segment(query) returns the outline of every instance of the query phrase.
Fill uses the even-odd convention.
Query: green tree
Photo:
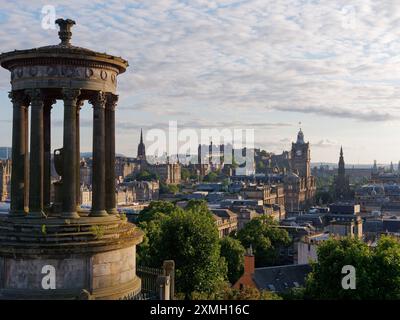
[[[172,184],[160,183],[160,193],[165,194],[175,194],[179,192],[179,186],[177,185]]]
[[[181,210],[181,209],[173,204],[173,203],[165,201],[152,201],[149,206],[148,206],[141,211],[139,215],[138,220],[139,223],[143,222],[147,222],[159,219],[161,217],[168,215],[177,210]]]
[[[181,170],[181,179],[185,181],[189,179],[190,179],[191,174],[189,170],[190,169],[188,169],[184,167],[182,167]]]
[[[264,290],[258,290],[257,288],[249,287],[245,287],[242,289],[237,289],[233,288],[227,283],[223,283],[218,290],[211,293],[203,292],[193,292],[190,299],[197,300],[283,300],[280,296],[272,292]]]
[[[379,240],[376,247],[370,247],[360,240],[348,238],[338,239],[331,238],[320,245],[318,249],[318,262],[313,264],[313,271],[309,274],[306,284],[305,297],[315,299],[400,299],[400,244],[398,239],[390,236],[382,236]],[[340,272],[345,265],[353,265],[356,271],[356,289],[352,290],[343,290],[341,283],[344,275]]]
[[[146,237],[144,244],[146,249],[138,250],[138,261],[144,261],[148,266],[159,267],[164,260],[171,259],[175,261],[176,267],[176,288],[188,299],[193,291],[212,293],[226,280],[227,268],[225,260],[220,255],[220,246],[217,228],[209,210],[200,204],[192,204],[188,209],[183,210],[167,202],[158,202],[147,210],[139,226],[145,231]],[[154,220],[149,220],[150,216]]]
[[[370,280],[371,252],[368,246],[360,240],[349,238],[336,239],[330,238],[318,247],[318,262],[313,264],[313,270],[308,276],[306,284],[305,296],[312,299],[362,299],[371,295],[370,289],[371,287]],[[356,271],[356,290],[344,290],[342,286],[342,280],[344,276],[341,269],[346,265],[351,265],[355,267]]]
[[[221,256],[224,257],[227,263],[228,271],[228,279],[231,284],[234,284],[240,277],[243,273],[245,248],[241,244],[239,240],[233,238],[228,236],[220,240],[221,248]]]
[[[218,174],[214,172],[212,172],[208,173],[205,177],[204,175],[203,181],[206,182],[217,182],[218,180]]]
[[[196,212],[208,213],[211,214],[206,201],[204,200],[193,199],[189,200],[185,208],[185,210],[193,210]]]
[[[374,299],[400,299],[400,244],[398,239],[387,236],[382,236],[378,242],[377,246],[374,250],[372,257],[370,272],[371,280],[370,279],[371,287],[371,297]]]
[[[256,171],[257,173],[261,173],[265,172],[265,165],[263,161],[262,160],[258,160],[257,162],[256,160]]]
[[[146,181],[159,180],[159,176],[157,174],[150,172],[146,170],[144,170],[135,175],[135,179],[138,181]]]
[[[272,217],[268,216],[262,216],[251,220],[237,233],[237,237],[245,248],[252,246],[256,259],[255,258],[256,267],[276,265],[280,263],[279,257],[279,253],[282,248],[290,244],[290,239],[286,230],[277,228],[278,223],[274,221]]]

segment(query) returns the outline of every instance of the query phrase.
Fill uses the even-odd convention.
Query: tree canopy
[[[309,274],[304,292],[305,298],[314,299],[400,299],[400,244],[398,239],[387,236],[382,236],[379,240],[376,247],[370,247],[360,240],[348,238],[340,239],[330,239],[321,244],[318,248],[318,262],[313,264],[313,271]],[[350,265],[355,267],[356,288],[345,290],[342,286],[342,280],[345,275],[341,273],[342,269],[344,265]]]
[[[277,228],[278,223],[274,221],[272,217],[268,216],[262,216],[253,219],[246,224],[242,229],[237,232],[237,237],[245,248],[252,246],[253,251],[256,258],[255,261],[256,267],[276,265],[280,263],[279,253],[282,248],[290,244],[290,238],[286,230]]]
[[[225,258],[227,264],[228,272],[227,276],[230,283],[233,284],[238,280],[243,273],[245,248],[242,245],[239,240],[233,238],[228,236],[223,238],[220,240],[221,248],[221,256]]]
[[[207,207],[200,203],[189,202],[188,208],[184,210],[168,202],[154,202],[141,214],[139,226],[145,231],[145,242],[138,247],[138,260],[143,262],[150,266],[159,267],[164,260],[173,259],[176,265],[176,288],[188,298],[192,292],[212,292],[226,280],[227,269],[225,261],[220,255],[220,246],[217,229],[213,218]]]

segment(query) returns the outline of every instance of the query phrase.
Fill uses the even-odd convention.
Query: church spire
[[[344,177],[345,173],[345,164],[343,154],[343,150],[342,145],[340,149],[340,154],[338,166],[338,175],[343,175]]]
[[[141,128],[140,141],[140,142],[138,146],[137,157],[140,160],[146,160],[145,147],[144,143],[143,142],[143,133]]]

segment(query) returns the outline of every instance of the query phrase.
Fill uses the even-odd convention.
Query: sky
[[[120,97],[116,115],[117,127],[116,152],[135,157],[141,127],[145,133],[154,128],[165,128],[169,121],[176,121],[179,128],[224,128],[255,129],[255,146],[277,153],[290,149],[301,124],[306,140],[310,142],[312,162],[337,162],[342,144],[346,163],[361,164],[398,162],[400,158],[400,146],[398,139],[400,128],[400,2],[396,0],[377,1],[373,0],[248,0],[244,1],[168,0],[125,1],[121,0],[95,1],[74,0],[64,1],[0,1],[0,51],[4,52],[59,43],[57,29],[42,28],[43,6],[54,5],[57,17],[70,18],[78,23],[72,28],[72,44],[123,57],[130,62],[126,72],[118,77],[118,93]],[[10,74],[6,69],[0,69],[0,146],[11,146],[12,107],[8,97]],[[91,107],[86,103],[81,112],[81,151],[91,151]],[[62,105],[59,101],[53,110],[52,150],[62,146]]]

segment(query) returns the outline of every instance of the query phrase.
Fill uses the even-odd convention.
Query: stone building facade
[[[235,213],[228,209],[212,209],[211,211],[217,227],[219,235],[219,239],[227,236],[232,232],[237,230],[238,226],[237,216]]]
[[[146,202],[160,199],[159,198],[159,182],[155,181],[133,181],[129,182],[125,182],[118,185],[117,190],[117,204],[123,205],[127,205],[131,204],[135,202]]]
[[[292,144],[291,154],[291,159],[290,163],[291,165],[289,173],[284,177],[285,197],[285,203],[286,211],[294,211],[303,210],[309,207],[315,203],[316,185],[315,177],[311,175],[310,160],[311,162],[310,147],[309,142],[305,142],[302,130],[300,129],[297,136],[297,141]]]

